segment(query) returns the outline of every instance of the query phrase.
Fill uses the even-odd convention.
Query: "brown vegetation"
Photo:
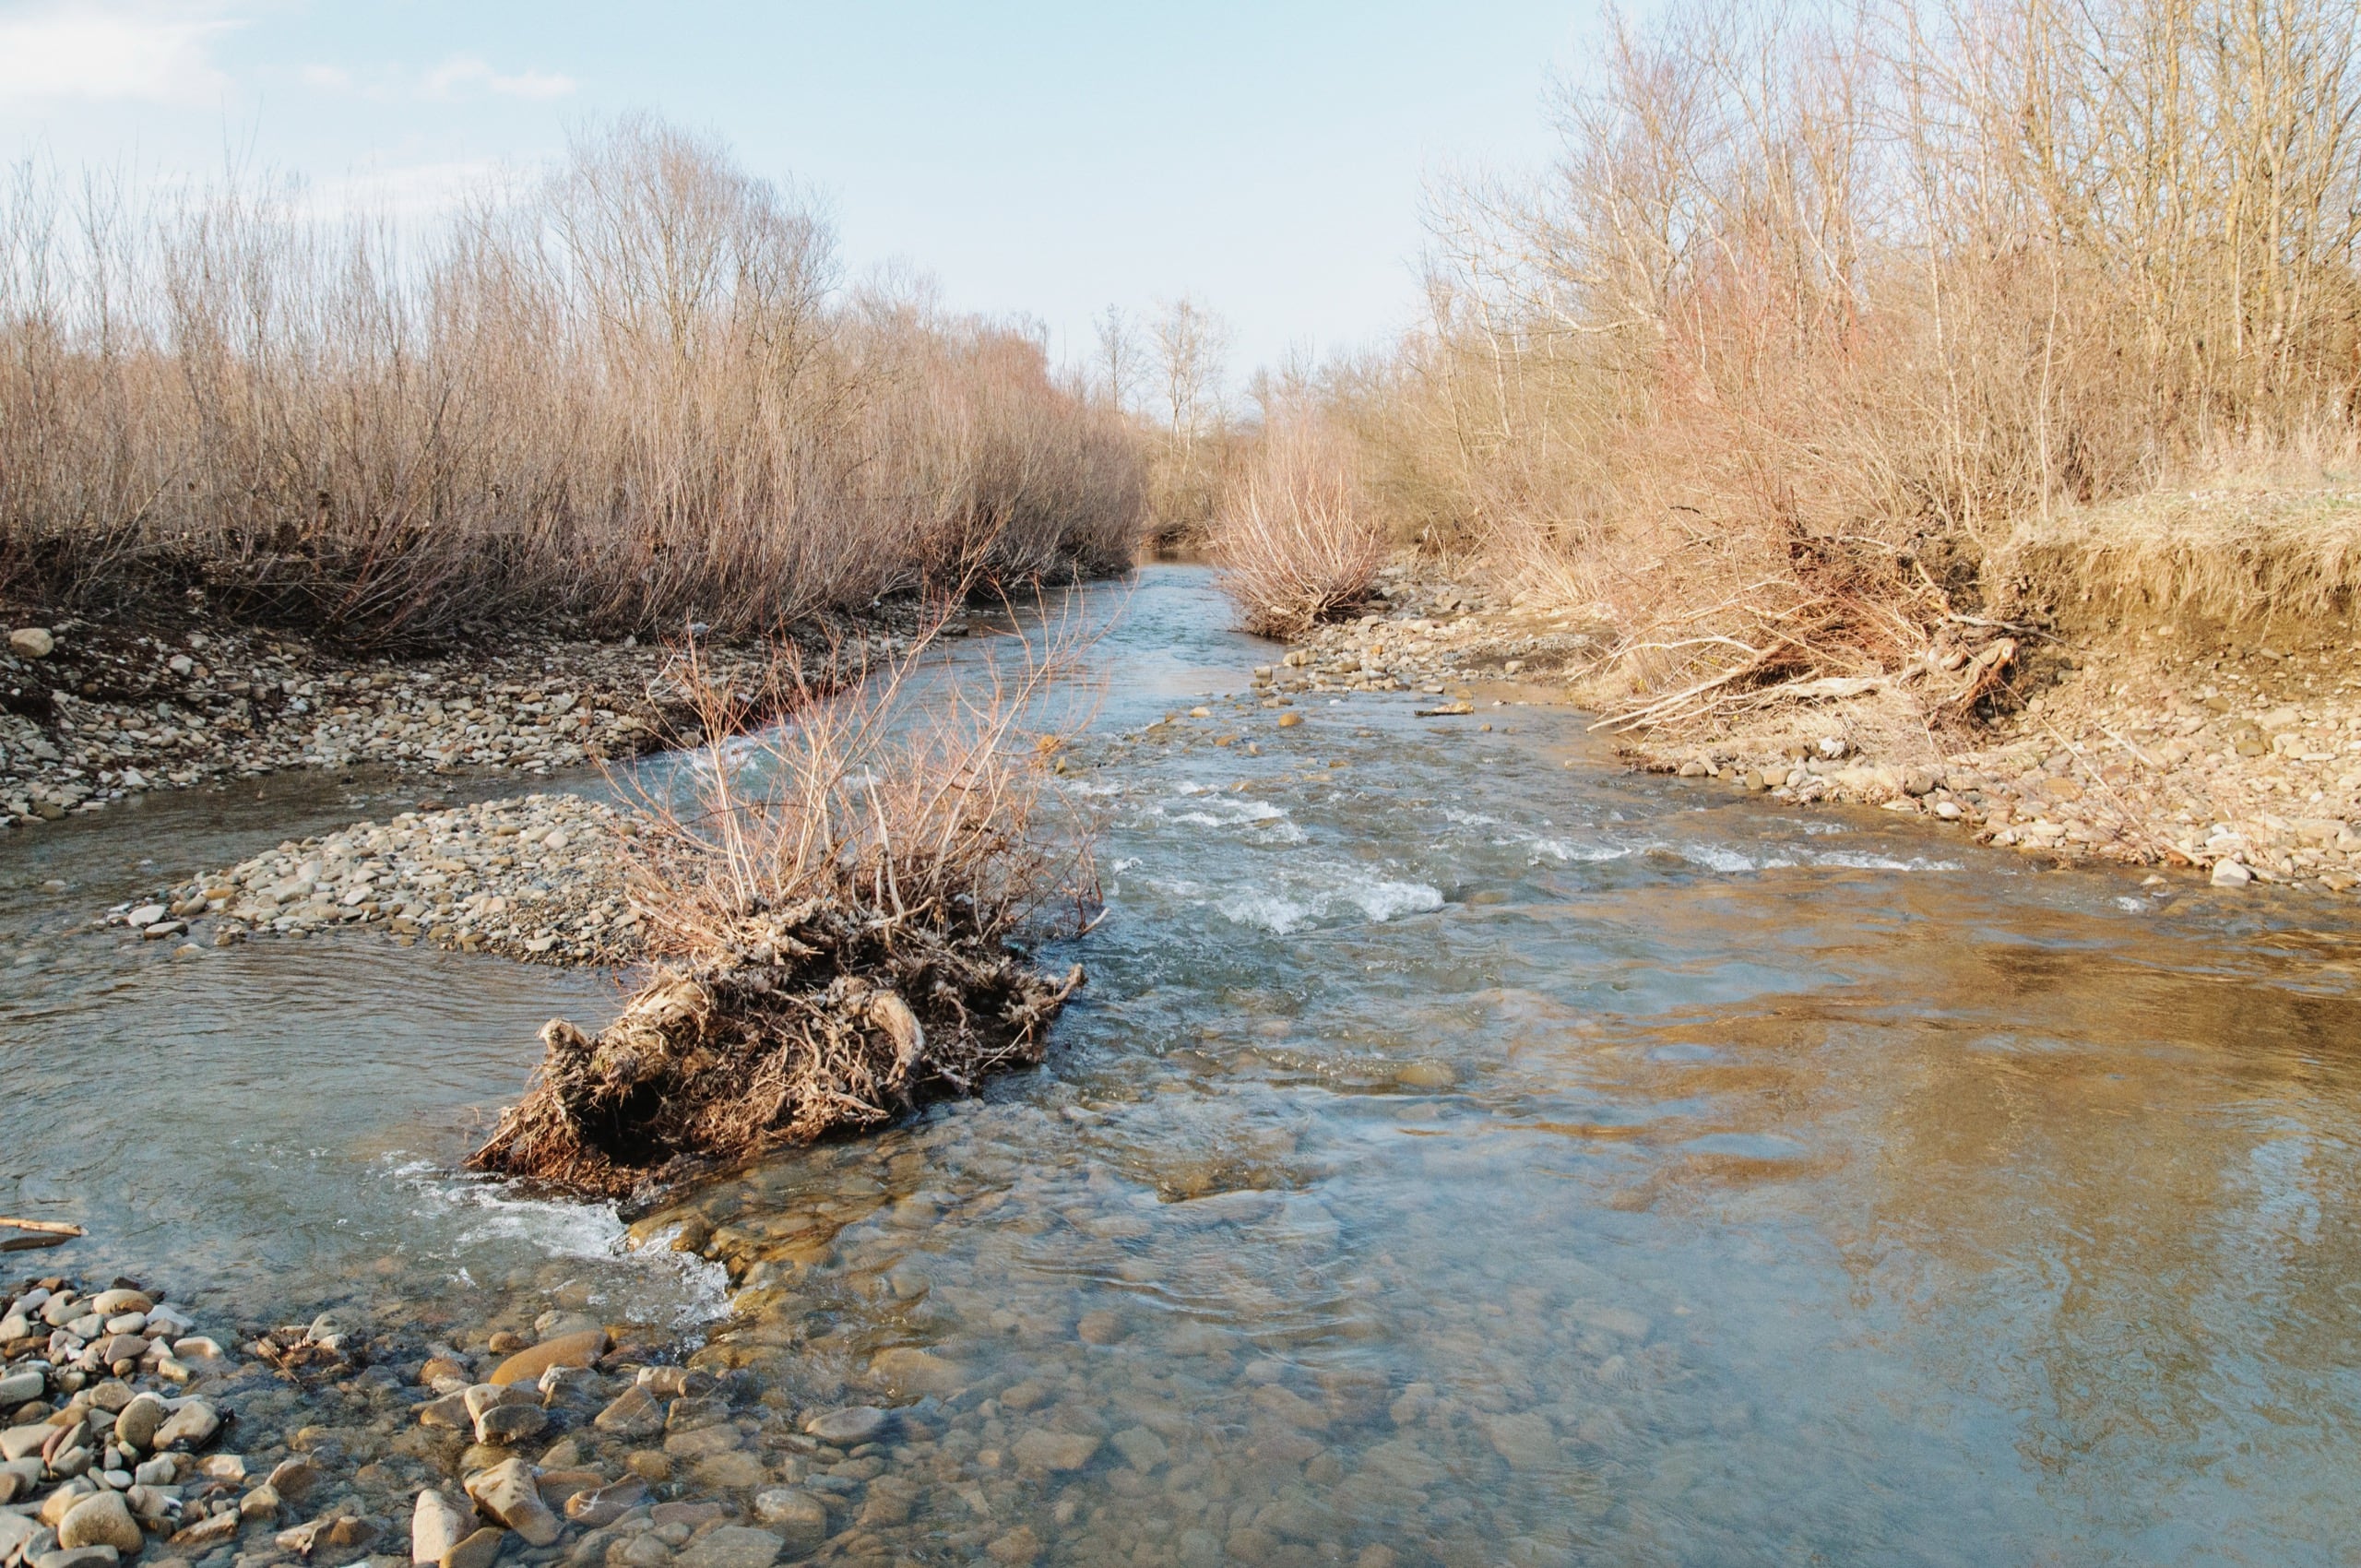
[[[1267,422],[1246,471],[1232,482],[1214,520],[1209,547],[1226,589],[1240,605],[1244,629],[1272,636],[1299,636],[1319,623],[1363,605],[1387,551],[1387,541],[1363,497],[1347,449],[1312,416],[1289,416]]]
[[[2255,7],[2204,0],[2106,0],[2082,7],[2011,1],[1827,12],[1688,6],[1643,30],[1619,26],[1599,75],[1559,101],[1564,156],[1533,188],[1467,188],[1438,205],[1431,323],[1392,358],[1331,377],[1328,415],[1358,436],[1364,479],[1400,538],[1478,550],[1525,595],[1590,608],[1612,629],[1596,672],[1598,694],[1633,717],[1705,719],[1830,681],[1877,679],[1999,636],[2020,528],[2046,540],[2140,521],[2151,541],[2076,551],[2188,594],[2233,542],[2252,591],[2351,610],[2355,567],[2306,513],[2266,537],[2208,536],[2184,506],[2108,507],[2181,479],[2220,451],[2350,441],[2361,374],[2361,28],[2351,6],[2313,0]],[[2289,569],[2256,555],[2284,545],[2307,563]]]
[[[735,169],[717,148],[659,124],[635,120],[581,140],[564,167],[516,196],[488,197],[432,235],[330,220],[247,189],[151,204],[95,180],[74,200],[29,165],[0,201],[0,598],[89,612],[202,607],[368,644],[430,640],[492,624],[564,617],[611,636],[697,623],[748,633],[926,584],[1021,582],[1122,568],[1131,560],[1145,481],[1136,439],[1119,416],[1060,385],[1031,336],[837,280],[829,231],[807,201]]]
[[[697,754],[692,808],[647,801],[649,827],[634,842],[631,887],[658,968],[613,1023],[595,1037],[561,1019],[544,1028],[545,1060],[525,1100],[505,1112],[473,1165],[611,1196],[657,1186],[773,1147],[882,1123],[929,1096],[974,1093],[990,1072],[1039,1061],[1046,1026],[1083,978],[1079,967],[1054,980],[1010,947],[1010,939],[1061,900],[1079,910],[1093,893],[1086,835],[1045,831],[1040,766],[1059,737],[1028,733],[1064,660],[1061,647],[1026,647],[1020,668],[969,670],[956,683],[923,667],[921,649],[830,695],[790,650],[760,693],[700,682],[701,729],[717,742]],[[739,735],[751,714],[780,715],[775,728]]]
[[[2001,594],[2058,604],[2068,621],[2082,617],[2084,604],[2099,614],[2142,622],[2186,615],[2225,624],[2331,624],[2350,612],[2361,592],[2361,456],[2349,442],[2341,452],[2307,451],[2308,443],[2278,443],[2259,454],[2235,451],[2176,476],[2177,482],[2123,499],[2058,508],[2023,520],[1997,552],[1986,576]]]

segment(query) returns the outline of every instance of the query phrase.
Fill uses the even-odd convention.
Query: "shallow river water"
[[[1203,572],[1165,565],[1093,599],[1106,690],[1076,787],[1097,815],[1109,917],[1070,948],[1091,979],[1055,1028],[1047,1066],[879,1136],[784,1157],[648,1221],[697,1249],[628,1248],[611,1211],[522,1199],[448,1173],[486,1111],[517,1091],[551,1014],[602,1022],[617,981],[392,944],[368,932],[174,955],[64,927],[137,888],[418,799],[419,784],[284,784],[255,799],[162,798],[0,849],[0,1211],[81,1220],[93,1236],[52,1258],[87,1275],[130,1270],[256,1318],[347,1302],[450,1323],[555,1299],[664,1327],[790,1408],[880,1396],[907,1409],[888,1509],[842,1487],[847,1552],[967,1562],[1026,1528],[1048,1562],[2351,1562],[2361,1542],[2361,934],[2330,906],[2037,868],[1875,814],[1778,810],[1713,785],[1624,774],[1567,709],[1510,706],[1422,720],[1406,695],[1299,698],[1299,727],[1230,694],[1275,650],[1237,635]]]

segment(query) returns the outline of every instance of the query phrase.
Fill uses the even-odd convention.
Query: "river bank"
[[[770,1156],[627,1215],[460,1172],[492,1111],[527,1084],[546,1020],[610,1018],[623,993],[596,967],[487,960],[392,929],[387,870],[439,853],[479,878],[552,875],[553,851],[513,802],[392,843],[412,792],[316,787],[288,804],[172,792],[11,842],[0,912],[16,979],[0,992],[0,1056],[11,1092],[0,1210],[86,1226],[61,1262],[92,1283],[165,1271],[203,1326],[349,1321],[392,1349],[348,1380],[257,1385],[288,1404],[233,1422],[337,1443],[390,1568],[427,1490],[460,1512],[476,1433],[422,1417],[542,1338],[578,1313],[616,1339],[575,1393],[497,1407],[549,1424],[502,1447],[557,1485],[649,1486],[611,1526],[566,1518],[548,1548],[509,1530],[499,1563],[662,1568],[730,1550],[836,1562],[1397,1563],[1828,1561],[2336,1561],[2350,1549],[2353,1381],[2317,1351],[2355,1326],[2337,1239],[2351,1232],[2355,921],[2339,909],[2188,885],[2169,898],[2118,872],[2054,874],[1889,813],[1774,809],[1736,788],[1638,775],[1539,682],[1435,679],[1445,693],[1314,694],[1273,647],[1232,635],[1206,573],[1150,567],[1093,656],[1110,679],[1062,786],[1097,811],[1106,919],[1038,959],[1091,966],[1040,1066],[850,1138]],[[318,923],[311,894],[216,948],[229,903],[169,940],[89,927],[93,897],[351,837],[362,818],[390,837],[314,883],[377,911]],[[598,1421],[641,1385],[638,1366],[693,1372],[633,1438]],[[309,1503],[242,1530],[229,1557],[298,1562],[277,1538],[330,1511]],[[2210,1354],[2164,1385],[2142,1350],[2159,1335],[2203,1335]],[[181,1555],[151,1534],[138,1568]]]
[[[643,753],[676,740],[694,717],[674,647],[526,633],[422,658],[357,657],[293,635],[216,623],[150,632],[67,619],[15,624],[0,649],[0,826],[30,828],[148,791],[222,786],[278,770],[371,766],[417,773],[509,772],[531,778]],[[893,600],[863,619],[822,618],[795,633],[808,660],[856,662],[906,647],[923,618],[916,601]],[[741,643],[699,647],[709,679],[761,683],[772,656],[767,647]]]
[[[2201,869],[2225,886],[2270,882],[2343,895],[2361,886],[2361,663],[2343,627],[2331,624],[2243,633],[2192,618],[2118,627],[2096,621],[2024,654],[2018,705],[1964,728],[1930,726],[1899,683],[1838,683],[1826,698],[1748,723],[1618,733],[1619,749],[1635,766],[1726,783],[1788,803],[1868,804],[1925,819],[1930,826],[2049,859]],[[1271,672],[1274,691],[1417,690],[1465,711],[1524,701],[1593,703],[1583,658],[1604,644],[1575,617],[1513,603],[1477,588],[1420,577],[1398,565],[1384,577],[1385,610],[1319,630]]]

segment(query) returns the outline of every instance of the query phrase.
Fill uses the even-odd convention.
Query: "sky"
[[[0,0],[0,163],[34,158],[172,175],[240,169],[301,176],[321,201],[429,219],[473,184],[552,160],[574,131],[641,110],[721,138],[748,170],[814,191],[833,216],[848,272],[898,263],[931,275],[950,307],[1038,319],[1059,357],[1087,357],[1096,315],[1111,303],[1136,316],[1188,293],[1231,324],[1233,386],[1254,365],[1383,343],[1417,315],[1421,192],[1453,171],[1529,172],[1549,156],[1544,90],[1600,33],[1599,0],[1402,0],[960,5],[841,0],[748,5],[453,0]]]

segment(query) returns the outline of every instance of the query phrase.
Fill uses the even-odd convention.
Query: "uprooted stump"
[[[605,1197],[649,1196],[687,1177],[730,1166],[767,1149],[886,1122],[929,1099],[975,1093],[990,1073],[1041,1061],[1046,1026],[1085,978],[1080,966],[1053,980],[1003,946],[811,903],[746,925],[722,956],[657,971],[610,1027],[594,1037],[561,1018],[540,1031],[546,1056],[524,1100],[506,1111],[469,1166]]]

